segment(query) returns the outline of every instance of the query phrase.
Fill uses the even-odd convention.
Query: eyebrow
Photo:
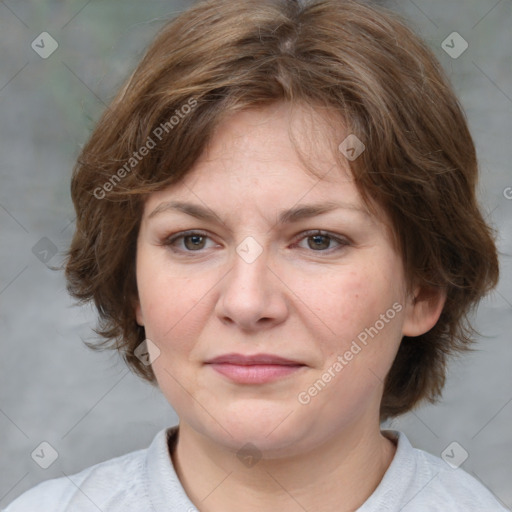
[[[368,211],[360,207],[351,204],[328,201],[320,203],[305,205],[299,205],[287,210],[282,210],[278,216],[277,225],[283,225],[289,223],[294,223],[309,218],[339,209],[346,209],[358,212],[369,217],[370,215]],[[177,201],[161,202],[148,216],[148,220],[161,213],[171,211],[181,212],[201,220],[213,222],[223,222],[214,212],[207,208],[197,204]]]

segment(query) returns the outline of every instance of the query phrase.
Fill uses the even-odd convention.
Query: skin
[[[441,313],[445,298],[430,291],[406,286],[401,256],[394,249],[383,215],[372,216],[365,209],[347,166],[340,168],[320,135],[309,150],[317,168],[322,170],[322,180],[306,172],[289,138],[289,126],[306,146],[313,136],[304,129],[317,114],[282,104],[237,113],[220,125],[207,151],[180,183],[148,196],[138,237],[136,269],[139,299],[135,309],[137,321],[160,352],[151,349],[158,385],[180,418],[179,440],[171,458],[188,495],[200,511],[252,511],[355,510],[374,492],[395,454],[395,445],[380,432],[379,409],[385,377],[393,361],[403,335],[416,336],[432,328]],[[306,366],[270,384],[236,384],[203,363],[212,357],[233,352],[245,354],[270,353],[300,361]],[[298,394],[308,390],[365,329],[371,326],[395,304],[403,307],[307,404],[298,403]],[[330,201],[350,206],[282,225],[275,223],[280,212],[296,206]],[[168,201],[182,201],[205,207],[216,214],[218,221],[199,219],[171,208],[149,215]],[[235,249],[250,235],[263,252],[249,264]],[[262,459],[250,467],[242,463],[237,453],[249,441]],[[168,244],[170,237],[186,230],[201,230],[205,238],[179,238]],[[325,230],[330,236],[315,238],[307,230]],[[318,116],[316,127],[326,126]]]

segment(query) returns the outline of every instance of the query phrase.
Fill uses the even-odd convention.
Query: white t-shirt
[[[23,494],[11,503],[3,512],[107,512],[197,512],[196,508],[187,496],[175,472],[169,450],[175,444],[178,425],[158,432],[149,448],[135,451],[97,464],[69,477],[56,478],[41,483]],[[454,469],[441,459],[421,450],[413,448],[404,433],[388,430],[382,433],[397,442],[397,449],[393,460],[378,487],[357,512],[505,512],[506,510],[488,490],[474,478],[460,468]]]

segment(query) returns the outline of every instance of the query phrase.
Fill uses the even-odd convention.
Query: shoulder
[[[429,504],[429,494],[435,496],[444,506],[438,509],[444,509],[465,511],[505,511],[506,509],[499,503],[497,499],[483,484],[460,467],[453,467],[440,458],[421,450],[413,448],[418,462],[418,468],[423,477],[422,482],[425,486],[425,502]]]
[[[386,435],[396,438],[398,442],[396,455],[380,486],[389,499],[393,493],[391,486],[395,489],[394,502],[400,505],[398,509],[408,512],[415,511],[444,512],[448,510],[452,512],[479,512],[483,510],[487,512],[505,512],[506,510],[489,490],[475,478],[459,467],[453,467],[442,459],[422,450],[412,447],[404,432],[387,431]]]
[[[100,463],[87,468],[76,474],[48,480],[37,485],[20,496],[7,507],[4,512],[62,512],[72,510],[78,512],[85,512],[101,510],[105,512],[124,511],[135,511],[137,506],[145,504],[143,497],[147,497],[144,480],[147,449],[142,449]]]

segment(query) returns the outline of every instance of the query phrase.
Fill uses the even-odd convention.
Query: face
[[[234,450],[249,441],[272,454],[309,449],[340,433],[377,421],[385,376],[394,359],[402,336],[411,322],[401,258],[394,248],[382,220],[367,213],[347,168],[339,168],[320,139],[315,145],[315,166],[324,171],[322,179],[306,173],[289,138],[289,126],[298,134],[311,118],[306,112],[281,105],[238,113],[220,126],[209,148],[182,182],[151,195],[146,202],[138,239],[136,272],[139,295],[136,317],[152,344],[153,370],[162,391],[183,422],[207,438]],[[255,365],[209,363],[212,359],[230,354],[245,356],[268,355],[272,357]],[[277,357],[288,359],[295,364],[276,364]],[[305,132],[301,139],[305,144],[312,139]]]

